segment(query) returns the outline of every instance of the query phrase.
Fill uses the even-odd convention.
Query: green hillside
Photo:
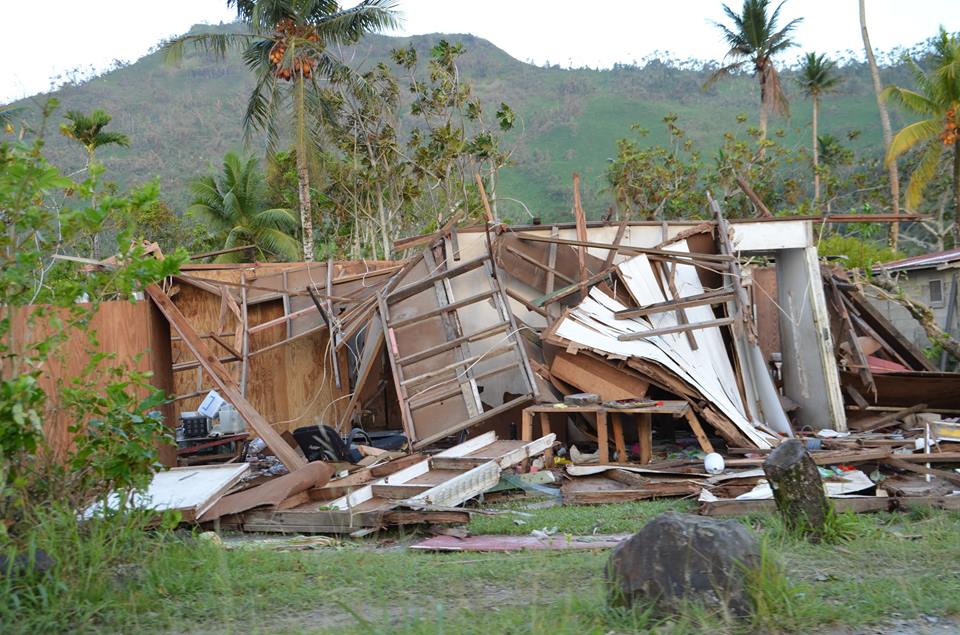
[[[733,78],[704,93],[701,87],[709,72],[655,62],[639,67],[620,67],[610,70],[543,68],[520,62],[485,40],[470,35],[436,34],[406,38],[373,36],[343,55],[352,65],[367,68],[381,61],[389,63],[389,50],[411,44],[424,55],[439,38],[462,42],[466,49],[460,69],[484,103],[508,102],[523,122],[507,141],[513,149],[512,164],[503,172],[497,195],[523,201],[534,214],[549,219],[563,218],[570,210],[571,173],[578,170],[584,177],[584,206],[590,216],[600,215],[612,202],[603,190],[607,160],[616,154],[616,139],[632,134],[630,128],[635,122],[650,130],[648,141],[655,144],[667,139],[661,118],[674,111],[690,137],[709,150],[719,144],[723,132],[735,128],[738,113],[756,119],[758,89],[750,77]],[[61,101],[61,113],[73,109],[88,111],[101,106],[115,117],[111,128],[129,134],[131,147],[105,149],[101,155],[111,175],[123,185],[133,185],[159,176],[165,197],[178,211],[186,205],[188,180],[219,163],[225,151],[243,148],[241,118],[253,80],[236,55],[224,61],[189,53],[177,69],[164,64],[160,53],[153,53],[126,67],[116,69],[80,85],[67,85],[52,94]],[[838,93],[825,98],[821,123],[823,131],[843,138],[851,129],[862,132],[852,143],[858,150],[879,146],[880,136],[876,107],[865,65],[847,63],[842,70],[845,80]],[[783,79],[792,98],[792,119],[773,119],[772,128],[784,128],[783,143],[809,145],[810,104],[801,98],[788,70]],[[54,133],[48,140],[49,158],[69,172],[83,164],[82,151]],[[522,207],[504,200],[501,207],[506,218],[524,219]],[[885,69],[885,81],[907,81],[902,68]],[[250,150],[262,154],[262,140],[252,140]],[[42,95],[25,101],[40,102]]]

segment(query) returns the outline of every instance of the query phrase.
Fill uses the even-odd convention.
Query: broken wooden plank
[[[618,319],[629,319],[643,317],[654,314],[669,311],[676,309],[707,305],[724,304],[734,299],[734,294],[727,290],[718,290],[653,304],[642,307],[631,308],[615,312],[614,316]]]
[[[898,469],[926,475],[935,476],[956,485],[960,485],[960,475],[954,472],[932,468],[922,465],[915,464],[911,462],[902,460],[898,457],[891,456],[881,461],[885,464]]]

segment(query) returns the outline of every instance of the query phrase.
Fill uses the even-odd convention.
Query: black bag
[[[333,428],[323,425],[301,427],[294,431],[293,435],[308,461],[350,462],[356,464],[362,457],[359,451],[350,448]]]

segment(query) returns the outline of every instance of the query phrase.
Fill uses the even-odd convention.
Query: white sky
[[[723,19],[720,0],[596,0],[592,3],[570,0],[398,0],[404,19],[401,34],[470,33],[488,39],[519,60],[573,66],[608,67],[617,62],[639,61],[654,51],[669,51],[674,58],[719,59],[726,51],[712,20]],[[10,1],[3,9],[4,35],[0,42],[0,103],[48,90],[54,77],[75,68],[104,70],[114,60],[135,61],[160,40],[187,31],[193,24],[232,21],[234,14],[223,0],[168,0],[160,4],[131,0],[39,0],[37,4]],[[950,31],[960,30],[960,0],[867,0],[867,15],[873,47],[878,51],[912,45],[934,34],[941,23]],[[861,49],[856,0],[788,0],[782,12],[783,18],[805,17],[794,34],[802,49],[830,53]],[[727,0],[737,10],[742,3],[737,0]]]

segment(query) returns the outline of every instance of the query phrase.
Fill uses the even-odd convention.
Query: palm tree
[[[265,209],[264,181],[256,158],[241,159],[237,154],[230,152],[225,155],[221,174],[203,176],[190,185],[195,197],[187,211],[208,222],[217,240],[222,241],[224,249],[246,245],[254,245],[260,259],[296,260],[300,254],[300,246],[295,236],[299,223],[297,216],[292,210],[279,208]],[[235,262],[243,258],[239,252],[218,256],[217,262]]]
[[[749,65],[760,86],[760,126],[761,140],[766,138],[768,116],[770,111],[788,114],[789,104],[780,82],[778,73],[773,63],[773,56],[796,44],[788,37],[790,33],[803,18],[796,18],[778,30],[778,23],[783,2],[779,4],[772,13],[768,15],[769,0],[744,0],[742,11],[739,15],[727,5],[723,5],[724,13],[733,21],[733,28],[715,21],[730,48],[725,57],[734,61],[713,72],[703,88],[707,88],[720,79]]]
[[[276,151],[282,110],[291,113],[298,179],[298,194],[304,261],[314,260],[313,227],[308,153],[319,144],[321,127],[316,120],[308,121],[309,112],[319,117],[324,105],[318,80],[357,77],[327,49],[331,45],[356,43],[364,34],[392,27],[396,24],[395,0],[363,0],[351,9],[342,9],[336,0],[227,0],[228,6],[235,6],[239,17],[250,30],[245,33],[223,34],[212,33],[184,36],[165,45],[168,60],[175,61],[181,57],[184,44],[191,43],[198,49],[223,56],[230,47],[240,47],[246,65],[256,76],[255,87],[248,101],[244,122],[248,140],[253,130],[266,132],[270,152]]]
[[[915,79],[916,91],[891,85],[885,88],[882,96],[925,118],[905,126],[893,138],[885,160],[890,163],[912,147],[924,144],[925,150],[909,181],[904,202],[908,210],[915,210],[922,198],[923,189],[936,174],[944,151],[953,150],[953,195],[955,206],[954,232],[956,240],[960,243],[960,129],[960,44],[960,38],[949,34],[941,27],[939,34],[933,41],[928,63],[931,70],[926,72],[912,59],[907,60]]]
[[[77,111],[68,111],[65,116],[69,123],[61,124],[60,130],[63,135],[81,144],[87,152],[87,163],[86,168],[94,186],[91,196],[91,207],[96,207],[96,182],[97,172],[90,169],[96,162],[96,152],[98,148],[109,145],[129,146],[129,138],[124,133],[104,131],[105,128],[113,118],[102,109],[98,109],[87,115]],[[93,234],[93,258],[99,258],[99,231]]]
[[[818,134],[819,109],[821,96],[836,89],[842,79],[835,72],[836,63],[825,58],[825,55],[808,52],[803,59],[797,80],[804,92],[812,101],[812,149],[814,180],[814,207],[818,204],[820,196],[820,184]]]
[[[97,109],[88,115],[75,111],[68,111],[65,116],[69,124],[61,124],[61,133],[69,138],[78,142],[84,147],[88,155],[88,166],[94,162],[96,150],[100,147],[113,144],[125,147],[129,147],[129,138],[123,133],[105,131],[104,128],[113,120],[111,116],[101,109]]]

